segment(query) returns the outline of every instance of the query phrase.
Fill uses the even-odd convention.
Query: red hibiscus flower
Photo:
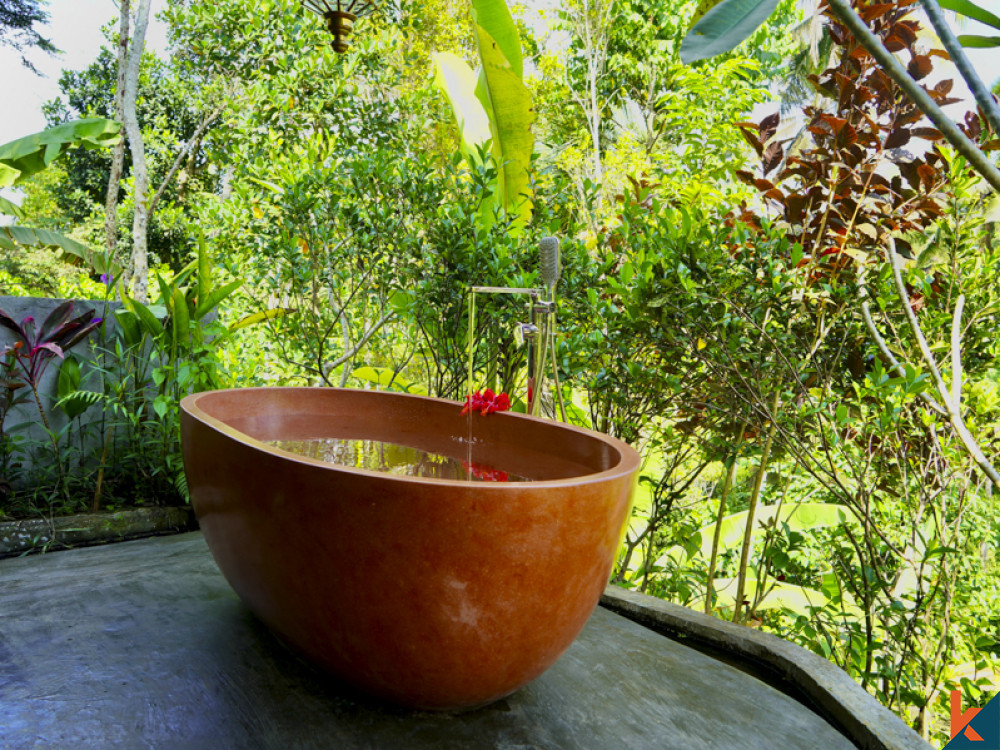
[[[507,393],[503,392],[499,394],[495,394],[492,390],[487,388],[485,391],[477,391],[466,398],[466,402],[461,412],[461,416],[468,414],[472,411],[479,411],[484,416],[496,412],[500,412],[509,410],[511,405],[509,397]]]
[[[464,466],[469,475],[470,479],[474,478],[482,481],[501,482],[509,482],[509,473],[498,469],[494,469],[490,467],[473,462],[462,461]]]

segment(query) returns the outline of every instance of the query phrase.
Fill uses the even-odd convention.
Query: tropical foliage
[[[143,56],[137,110],[158,207],[150,212],[151,298],[143,303],[128,286],[131,270],[118,251],[119,267],[93,248],[105,248],[106,191],[117,129],[60,122],[113,114],[116,61],[109,49],[84,71],[66,71],[62,99],[46,107],[58,138],[19,145],[21,157],[0,148],[0,175],[26,186],[23,205],[3,204],[16,223],[0,231],[5,288],[67,290],[71,282],[106,299],[114,324],[62,361],[57,393],[19,406],[59,414],[43,440],[30,440],[11,423],[25,392],[16,353],[5,361],[0,512],[10,515],[128,503],[182,502],[186,488],[177,452],[177,401],[185,392],[232,385],[303,384],[386,389],[468,399],[470,340],[474,391],[508,394],[512,409],[525,409],[526,349],[516,335],[530,312],[518,296],[478,295],[468,315],[471,287],[540,288],[538,239],[561,238],[557,346],[542,398],[543,411],[626,439],[645,456],[633,514],[613,577],[620,584],[781,635],[832,660],[929,739],[947,740],[949,689],[965,691],[965,706],[983,700],[1000,681],[998,488],[991,472],[1000,450],[1000,205],[990,188],[1000,129],[982,104],[961,102],[941,48],[907,1],[833,0],[803,20],[792,2],[725,0],[563,0],[544,15],[497,0],[404,2],[391,14],[359,20],[351,50],[338,56],[324,29],[292,0],[168,1],[169,60]],[[927,118],[839,6],[892,54],[930,105],[964,114],[947,123]],[[136,206],[132,157],[124,156],[115,240],[127,250]],[[949,0],[943,6],[975,18],[986,12],[974,4]],[[773,91],[811,89],[779,106]]]

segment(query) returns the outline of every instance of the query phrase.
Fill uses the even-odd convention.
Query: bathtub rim
[[[636,482],[642,465],[641,455],[624,441],[597,431],[557,421],[509,411],[492,414],[488,418],[516,419],[553,426],[605,444],[617,453],[617,459],[610,468],[603,471],[556,479],[507,482],[495,482],[401,475],[337,464],[309,457],[279,448],[252,437],[210,414],[199,406],[199,401],[217,394],[238,391],[248,393],[277,390],[334,393],[380,394],[385,397],[434,402],[459,409],[463,406],[462,402],[436,397],[377,390],[308,386],[258,386],[210,390],[184,396],[179,403],[182,413],[246,446],[296,463],[325,469],[337,473],[352,474],[407,483],[429,484],[450,487],[474,488],[490,492],[520,490],[536,487],[569,487],[609,481],[633,475]]]

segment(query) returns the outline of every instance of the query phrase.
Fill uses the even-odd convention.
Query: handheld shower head
[[[555,287],[560,277],[561,270],[560,265],[560,244],[558,238],[552,236],[548,236],[541,239],[539,243],[539,257],[540,275],[546,287],[550,289]]]

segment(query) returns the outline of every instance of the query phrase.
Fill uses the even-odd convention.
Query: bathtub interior
[[[535,481],[564,480],[631,471],[630,462],[614,440],[589,431],[510,413],[461,416],[461,405],[449,401],[413,397],[393,393],[322,388],[271,388],[218,391],[199,395],[195,401],[197,409],[235,433],[260,442],[307,440],[321,438],[371,440],[398,444],[523,475]]]

